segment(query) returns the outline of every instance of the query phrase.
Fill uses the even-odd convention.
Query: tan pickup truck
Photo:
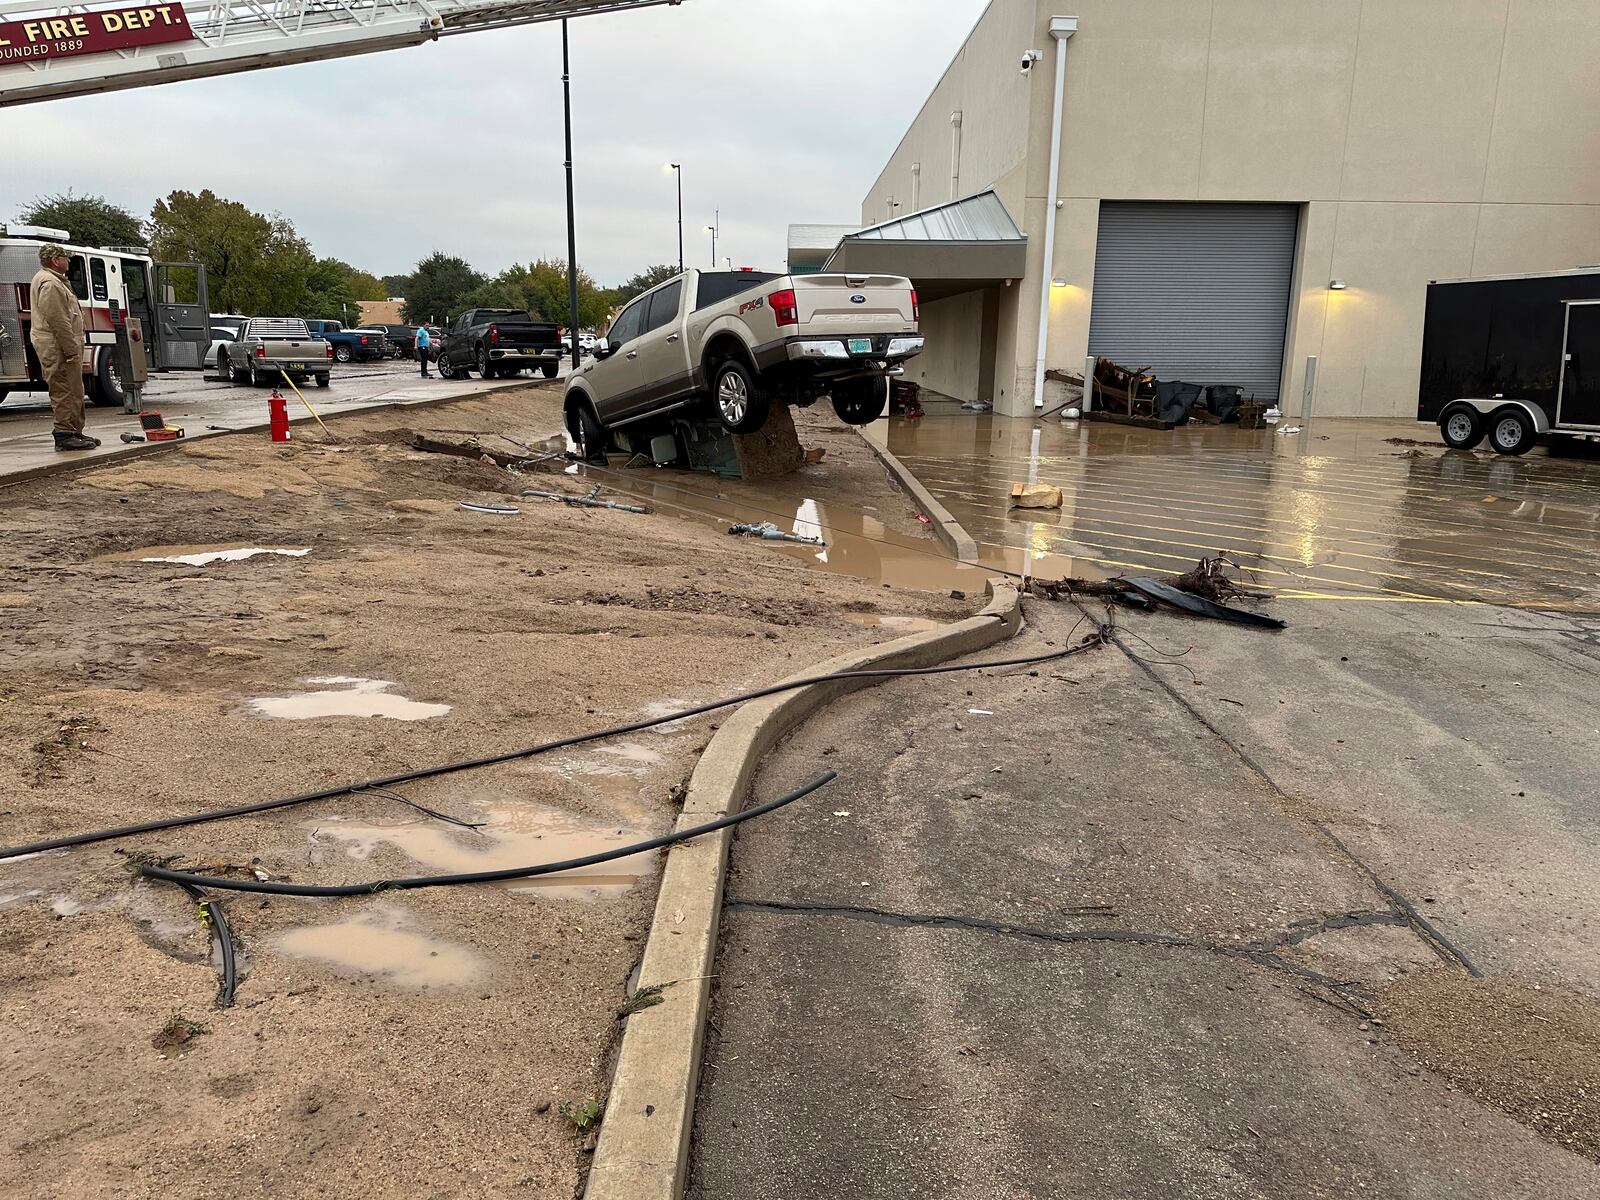
[[[917,329],[917,298],[909,279],[895,276],[826,274],[790,276],[748,271],[708,272],[690,270],[636,297],[619,314],[593,354],[568,380],[563,398],[568,430],[590,458],[604,452],[611,430],[676,409],[707,404],[731,433],[760,430],[773,404],[808,405],[827,395],[841,420],[863,425],[880,418],[887,406],[890,377],[924,347]]]
[[[217,371],[224,380],[256,386],[265,383],[276,383],[285,373],[298,384],[314,376],[318,387],[329,387],[334,355],[332,344],[312,335],[305,320],[294,318],[251,318],[245,321],[235,342],[219,344],[217,351]]]

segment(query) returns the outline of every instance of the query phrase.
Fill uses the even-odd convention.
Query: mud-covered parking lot
[[[635,515],[519,498],[526,486],[585,493],[596,480],[568,478],[557,460],[524,477],[482,462],[412,450],[415,432],[509,449],[534,445],[559,428],[559,390],[536,385],[422,410],[348,415],[283,447],[247,433],[0,491],[0,745],[0,842],[6,845],[259,800],[537,743],[768,682],[851,644],[893,637],[898,627],[965,616],[981,604],[981,585],[954,599],[935,544],[860,440],[830,418],[803,418],[801,440],[829,454],[780,488],[651,476],[656,514]],[[319,900],[232,894],[222,900],[242,955],[235,1005],[219,1010],[212,933],[180,889],[133,877],[130,863],[153,860],[214,874],[333,884],[546,861],[651,836],[672,824],[676,794],[716,717],[573,751],[269,813],[0,862],[0,1016],[7,1048],[1,1108],[9,1196],[574,1194],[583,1173],[585,1134],[564,1114],[603,1094],[622,1001],[653,909],[654,856],[608,864],[582,877]],[[723,511],[806,513],[807,491],[863,511],[825,551],[728,537]],[[195,565],[184,556],[230,548],[288,551]],[[521,513],[501,517],[461,509],[462,500],[518,504]]]

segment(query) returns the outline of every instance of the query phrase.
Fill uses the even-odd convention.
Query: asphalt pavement
[[[1600,1195],[1596,1164],[1534,1132],[1538,1114],[1488,1100],[1408,1049],[1417,1035],[1445,1044],[1481,1029],[1401,1028],[1378,1017],[1388,990],[1428,978],[1465,989],[1510,976],[1550,988],[1595,988],[1600,835],[1591,684],[1600,655],[1600,620],[1478,606],[1327,601],[1274,604],[1291,628],[1277,633],[1168,616],[1123,617],[1117,645],[1032,670],[896,681],[835,703],[769,758],[755,794],[773,795],[827,765],[842,773],[826,793],[739,828],[732,856],[687,1195],[697,1200],[851,1198],[1574,1197]],[[1006,653],[1061,647],[1090,628],[1071,605],[1031,600],[1026,632]]]

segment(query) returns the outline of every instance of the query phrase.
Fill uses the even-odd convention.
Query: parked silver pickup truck
[[[312,335],[304,320],[292,318],[250,318],[244,323],[235,342],[218,345],[217,369],[223,379],[252,386],[278,381],[285,372],[298,384],[314,376],[319,388],[329,387],[334,352],[331,344]]]
[[[773,403],[806,406],[827,395],[839,417],[850,424],[867,424],[881,417],[887,406],[890,376],[901,373],[903,362],[921,351],[925,340],[917,333],[917,298],[909,280],[898,276],[828,274],[787,276],[756,272],[704,272],[690,270],[633,299],[619,314],[589,360],[568,380],[563,398],[568,430],[589,457],[604,453],[610,430],[660,413],[697,404],[709,405],[730,432],[747,433],[762,428]]]

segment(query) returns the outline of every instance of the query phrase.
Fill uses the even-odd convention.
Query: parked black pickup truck
[[[525,368],[538,368],[547,379],[558,374],[562,351],[558,325],[534,321],[526,311],[505,309],[471,309],[460,314],[444,333],[438,352],[438,371],[446,379],[461,378],[474,369],[486,379],[517,375]]]

